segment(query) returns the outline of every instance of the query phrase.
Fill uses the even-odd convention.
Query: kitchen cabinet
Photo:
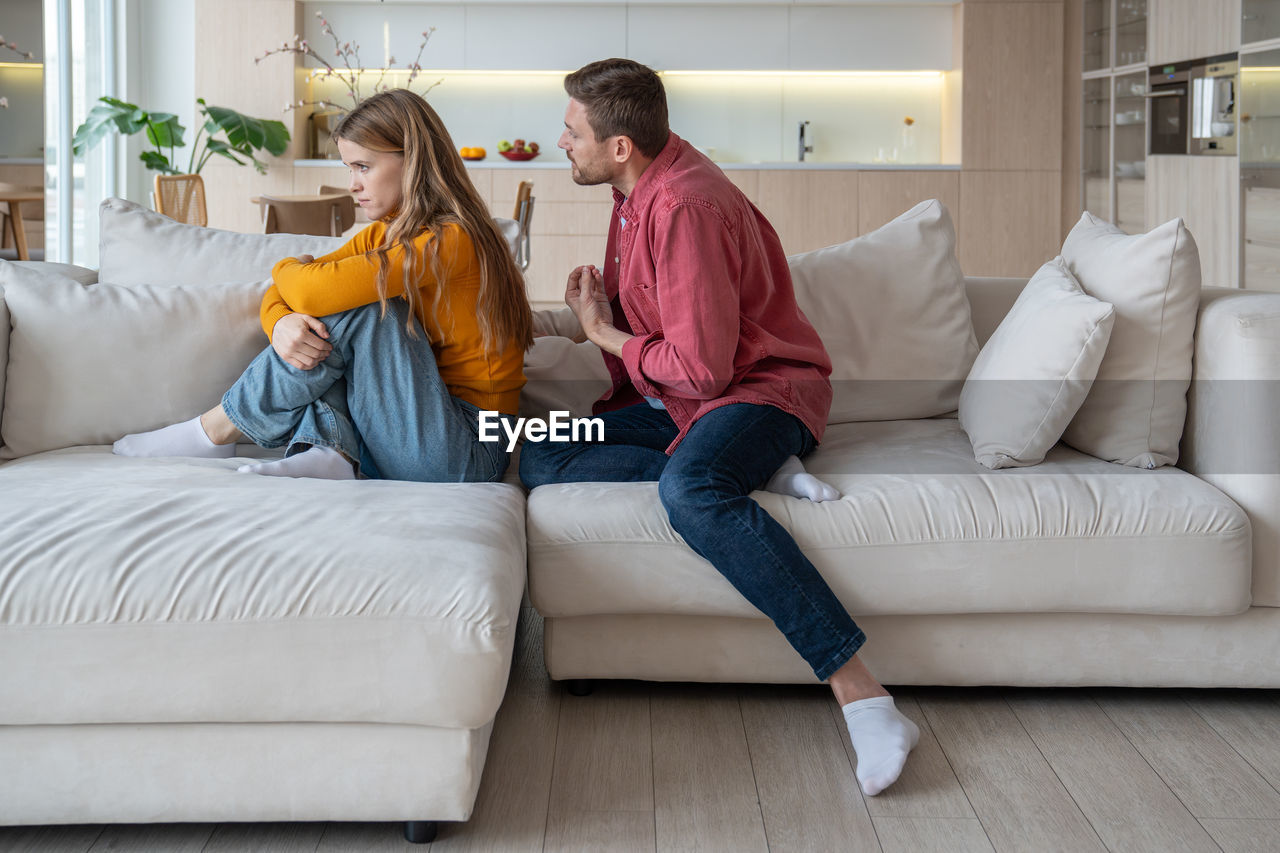
[[[1241,83],[1239,93],[1240,132],[1239,149],[1242,203],[1241,242],[1241,286],[1252,289],[1280,290],[1280,69],[1280,49],[1242,52],[1240,58]]]
[[[1200,254],[1203,286],[1236,287],[1239,281],[1240,177],[1237,159],[1233,157],[1212,157],[1153,155],[1147,158],[1147,182],[1146,187],[1147,221],[1154,225],[1182,216],[1195,241]]]
[[[1147,0],[1093,0],[1085,5],[1084,67],[1089,69],[1091,53],[1103,52],[1105,63],[1085,72],[1083,83],[1081,171],[1082,175],[1081,196],[1084,209],[1132,234],[1146,230],[1144,181],[1146,172],[1147,118],[1145,51]],[[1111,15],[1107,21],[1099,20],[1105,13]]]
[[[1170,63],[1233,52],[1239,49],[1241,33],[1241,0],[1148,0],[1148,54],[1151,65]]]
[[[1243,0],[1241,20],[1241,43],[1246,45],[1252,43],[1280,39],[1280,5],[1273,0]]]

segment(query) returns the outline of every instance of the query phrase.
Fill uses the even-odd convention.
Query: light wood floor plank
[[[545,853],[652,853],[655,849],[653,813],[641,811],[580,811],[567,810],[551,813],[547,828]]]
[[[894,785],[875,797],[864,800],[871,817],[962,818],[977,819],[972,808],[944,753],[911,691],[899,691],[895,696],[895,706],[920,728],[920,741],[912,752],[902,774]],[[843,713],[837,702],[832,701],[831,709],[852,767],[856,768],[856,755],[853,750]]]
[[[768,851],[767,843],[736,688],[731,686],[658,685],[653,688],[651,703],[656,840],[659,851]]]
[[[329,822],[316,849],[316,853],[399,853],[426,853],[436,848],[434,844],[413,844],[405,840],[403,823],[396,822],[374,823],[352,822]],[[446,830],[446,825],[441,826],[442,835]]]
[[[1280,707],[1271,696],[1257,694],[1253,691],[1184,691],[1179,695],[1195,711],[1275,789],[1280,789]]]
[[[1104,850],[1099,838],[1002,698],[985,691],[936,692],[920,698],[921,707],[996,850],[1073,851]]]
[[[1202,827],[1096,703],[1077,692],[1027,691],[1010,693],[1008,701],[1016,716],[1104,843],[1112,850],[1139,851],[1215,851],[1218,847]]]
[[[653,811],[652,759],[648,685],[642,683],[608,682],[600,681],[591,695],[580,697],[566,695],[562,697],[549,809],[549,816],[570,812]]]
[[[993,853],[993,849],[980,821],[975,819],[892,817],[880,816],[873,819],[884,853]]]
[[[50,826],[0,826],[0,851],[7,853],[86,853],[93,845],[105,828],[100,825],[54,825]]]
[[[224,823],[218,825],[204,849],[205,853],[314,853],[326,828],[325,822],[311,823]]]
[[[218,824],[187,824],[132,824],[106,825],[89,853],[104,853],[108,851],[126,851],[130,853],[201,853]],[[0,841],[0,850],[5,846]]]
[[[1213,730],[1211,726],[1173,691],[1104,690],[1094,694],[1103,709],[1196,818],[1272,818],[1280,814],[1280,795]]]
[[[1274,853],[1280,849],[1280,819],[1271,820],[1217,819],[1203,819],[1201,822],[1225,853]]]
[[[833,700],[824,688],[744,687],[741,693],[742,711],[770,852],[840,850],[877,851],[877,838],[829,708]]]
[[[505,697],[496,719],[476,805],[471,819],[463,826],[444,825],[432,849],[442,851],[482,851],[496,853],[519,853],[543,849],[563,687],[550,681],[543,665],[542,619],[531,607],[521,612],[512,670]]]

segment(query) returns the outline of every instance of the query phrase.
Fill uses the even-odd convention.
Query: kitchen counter
[[[792,162],[769,162],[749,163],[716,161],[721,170],[792,170],[815,171],[823,170],[860,171],[882,170],[889,171],[959,171],[961,166],[957,164],[860,163]],[[549,160],[538,159],[529,161],[515,162],[496,157],[478,161],[468,161],[469,168],[514,169],[567,169],[568,161],[562,158]],[[301,159],[293,161],[296,167],[341,167],[341,161],[322,159]]]

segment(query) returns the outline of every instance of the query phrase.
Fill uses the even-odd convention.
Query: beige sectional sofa
[[[0,437],[0,768],[0,823],[358,820],[407,821],[416,840],[430,837],[430,822],[469,817],[507,675],[527,568],[531,601],[546,618],[546,662],[551,678],[803,682],[813,677],[776,631],[708,565],[691,554],[668,524],[653,483],[543,486],[526,495],[515,482],[466,485],[279,480],[236,475],[238,460],[126,459],[110,455],[113,438],[199,413],[263,344],[255,315],[264,262],[330,245],[313,239],[192,233],[123,201],[104,204],[101,282],[86,286],[45,271],[0,264]],[[1208,290],[1199,298],[1194,373],[1179,466],[1147,470],[1110,463],[1058,444],[1040,465],[991,471],[978,465],[960,422],[926,406],[918,417],[884,418],[893,408],[845,364],[848,343],[832,310],[808,308],[839,359],[842,416],[807,465],[845,495],[822,505],[762,493],[760,502],[790,528],[871,638],[864,656],[885,683],[1280,686],[1280,458],[1275,426],[1280,375],[1280,294]],[[589,346],[551,335],[529,353],[526,415],[552,407],[580,411],[600,392],[600,359]],[[967,278],[955,304],[906,307],[969,337],[968,361],[997,326],[1026,282]],[[938,386],[911,382],[913,404],[952,405],[969,364],[955,363]],[[573,332],[562,314],[539,317],[544,332]],[[955,262],[943,251],[929,262],[940,270]],[[929,343],[888,328],[919,350]]]

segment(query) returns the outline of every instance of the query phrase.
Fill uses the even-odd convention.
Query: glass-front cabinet
[[[1245,288],[1280,291],[1280,47],[1267,50],[1241,53],[1239,100],[1240,133],[1239,146],[1242,206],[1242,223],[1241,282]]]
[[[1084,209],[1099,217],[1110,221],[1112,217],[1111,194],[1111,103],[1109,79],[1105,77],[1084,80],[1084,107],[1082,115],[1084,138],[1082,150],[1082,162],[1084,175],[1083,196]]]
[[[1082,202],[1085,209],[1130,233],[1145,231],[1145,183],[1147,141],[1146,0],[1086,0],[1084,18],[1082,139]]]
[[[1242,44],[1280,39],[1280,4],[1273,0],[1242,0],[1241,39]]]

